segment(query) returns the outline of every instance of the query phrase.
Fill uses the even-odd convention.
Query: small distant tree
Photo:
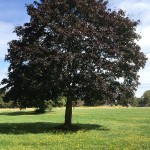
[[[55,101],[55,106],[58,107],[62,107],[66,106],[66,104],[67,98],[63,96],[59,96],[57,99],[56,103]]]
[[[142,99],[141,102],[141,106],[150,106],[150,90],[146,90],[148,91],[145,91],[141,99]]]
[[[129,100],[129,105],[135,107],[139,107],[142,99],[140,98],[135,97]]]
[[[118,12],[109,10],[106,8],[107,2],[103,0],[42,0],[39,2],[35,1],[33,4],[27,6],[27,12],[30,17],[30,22],[26,23],[22,26],[16,27],[14,32],[18,35],[18,40],[12,40],[9,44],[8,53],[5,60],[9,62],[10,64],[8,71],[8,78],[3,80],[2,83],[8,91],[5,98],[21,102],[23,106],[33,106],[38,103],[40,106],[44,105],[44,100],[48,100],[50,99],[54,101],[61,95],[67,98],[66,104],[65,121],[65,126],[70,128],[72,117],[72,101],[76,101],[78,99],[95,101],[97,103],[120,103],[124,100],[134,96],[134,92],[138,84],[138,77],[137,73],[139,69],[144,67],[146,60],[145,55],[140,50],[140,48],[134,40],[139,40],[140,36],[135,32],[138,22],[126,17],[124,12],[120,9]],[[123,102],[124,106],[127,102]]]

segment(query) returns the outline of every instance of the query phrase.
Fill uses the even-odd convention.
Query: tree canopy
[[[135,40],[139,40],[140,36],[136,32],[136,28],[139,22],[133,20],[126,16],[123,10],[113,11],[107,8],[107,2],[102,0],[42,0],[39,2],[35,1],[33,4],[27,5],[27,12],[30,17],[30,21],[21,26],[17,26],[14,32],[18,35],[18,40],[13,40],[9,42],[9,48],[5,60],[9,62],[10,64],[8,71],[8,78],[3,80],[2,83],[7,90],[6,99],[11,99],[15,101],[20,101],[25,106],[29,106],[42,105],[43,101],[50,99],[55,100],[58,96],[62,95],[67,98],[65,122],[66,126],[71,124],[72,105],[72,101],[78,99],[105,102],[113,104],[116,103],[127,104],[126,99],[133,97],[138,84],[138,74],[139,69],[144,67],[146,60],[145,56],[137,44]]]

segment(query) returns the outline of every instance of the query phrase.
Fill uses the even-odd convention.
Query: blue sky
[[[142,50],[146,55],[149,58],[146,64],[145,68],[139,71],[140,78],[139,82],[140,81],[141,85],[139,85],[136,95],[137,97],[141,97],[145,90],[150,90],[150,80],[149,76],[150,68],[150,42],[149,38],[150,34],[150,0],[109,0],[109,4],[108,7],[113,9],[118,10],[118,8],[125,10],[127,15],[136,20],[140,20],[141,22],[137,29],[137,31],[142,37],[142,38],[138,43],[141,47]],[[29,4],[33,3],[34,0],[1,0],[0,7],[0,80],[7,76],[6,75],[8,66],[8,63],[4,62],[4,58],[7,53],[7,49],[8,47],[7,43],[12,40],[17,38],[15,34],[11,32],[13,32],[15,26],[20,25],[21,25],[26,22],[29,21],[29,17],[27,16],[25,4]]]

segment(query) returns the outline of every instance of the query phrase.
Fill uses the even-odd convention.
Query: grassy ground
[[[58,150],[150,150],[150,108],[77,108],[73,109],[73,123],[77,124],[82,128],[76,131],[64,132],[54,128],[64,122],[64,108],[58,108],[49,113],[38,115],[33,114],[31,110],[21,110],[23,111],[15,110],[0,110],[0,150]]]

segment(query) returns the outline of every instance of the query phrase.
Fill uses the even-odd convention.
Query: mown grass
[[[62,124],[64,120],[64,108],[59,109],[55,108],[52,112],[44,114],[36,115],[30,110],[0,110],[0,150],[48,150],[46,149],[55,150],[113,150],[146,150],[150,149],[150,108],[77,108],[73,109],[73,123],[78,125],[80,128],[79,130],[67,131],[62,131],[56,128],[58,126]]]

